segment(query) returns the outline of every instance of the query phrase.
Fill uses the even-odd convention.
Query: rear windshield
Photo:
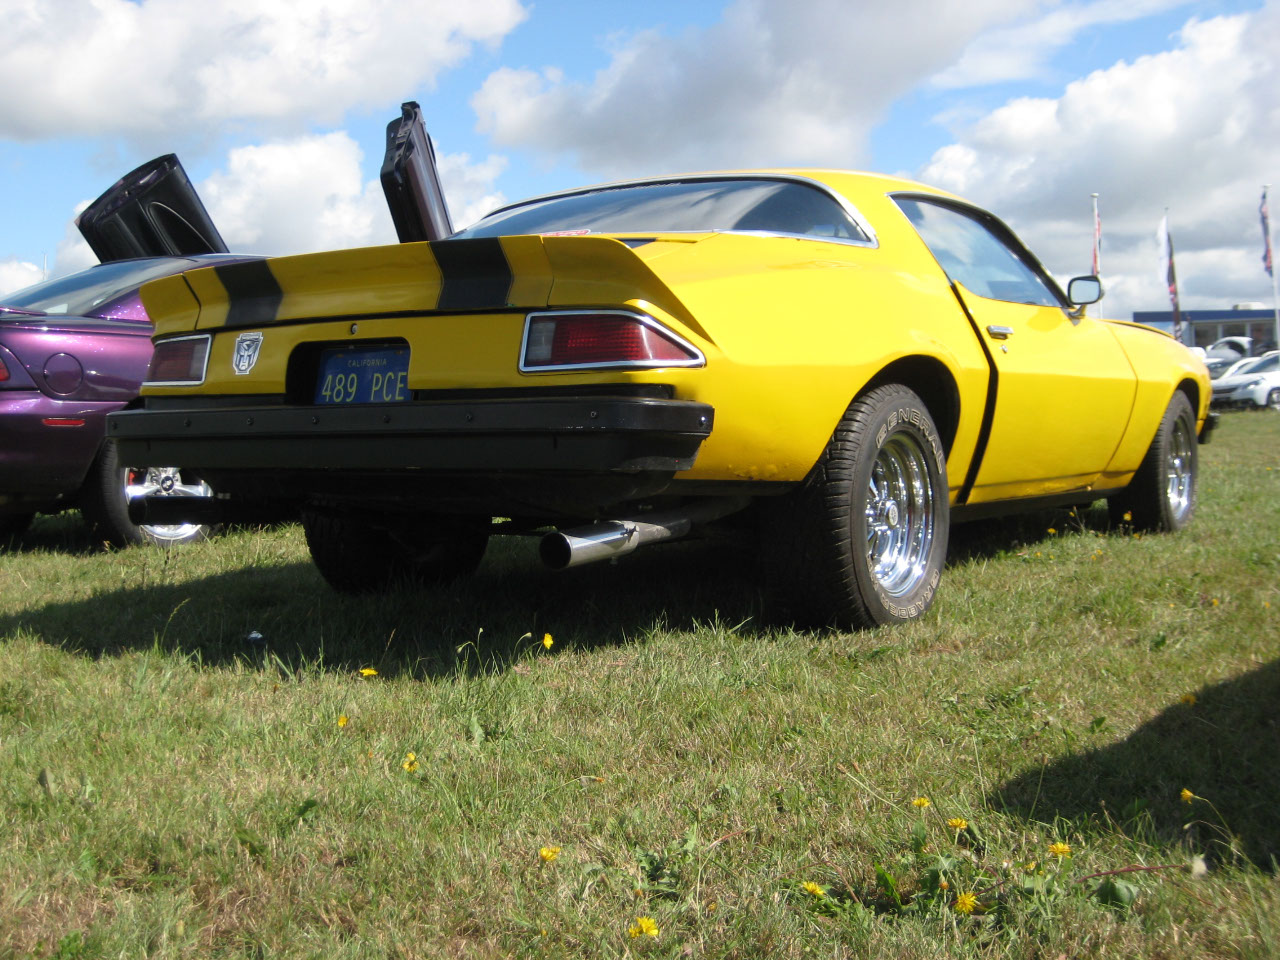
[[[870,238],[834,198],[814,186],[792,181],[761,179],[717,179],[661,182],[605,188],[530,202],[494,213],[454,236],[462,238],[561,233],[636,233],[754,231],[868,242]]]
[[[174,258],[148,259],[118,261],[99,265],[77,273],[48,280],[4,296],[0,299],[7,306],[43,313],[76,316],[123,316],[130,319],[135,317],[110,310],[117,298],[134,290],[146,281],[171,274],[198,265],[196,261]]]

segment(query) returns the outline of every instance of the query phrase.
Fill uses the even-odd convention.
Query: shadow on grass
[[[1086,531],[1107,536],[1120,532],[1127,536],[1131,531],[1118,531],[1112,526],[1106,501],[1100,499],[1090,507],[1071,512],[1068,508],[1039,510],[1020,514],[956,523],[951,527],[948,554],[948,566],[959,566],[974,560],[989,559],[1025,547],[1039,545],[1053,540],[1050,529],[1063,534]]]
[[[79,512],[73,510],[54,515],[38,517],[27,530],[15,537],[0,539],[0,553],[20,554],[36,552],[55,553],[80,556],[94,553],[102,548],[101,544],[95,542]]]
[[[307,665],[335,671],[373,665],[383,675],[406,673],[423,677],[504,669],[527,654],[550,632],[559,650],[631,643],[659,631],[695,629],[714,623],[749,634],[760,632],[762,603],[750,553],[715,542],[684,542],[650,547],[615,564],[603,563],[556,573],[540,567],[535,540],[495,537],[475,577],[435,588],[401,588],[379,595],[348,597],[329,589],[309,562],[258,564],[207,576],[180,579],[161,570],[147,582],[96,592],[91,598],[49,603],[0,618],[0,637],[24,632],[50,644],[89,656],[106,656],[156,646],[197,657],[206,664],[243,663],[293,671]]]
[[[1275,813],[1280,791],[1280,659],[1233,679],[1195,691],[1196,702],[1173,705],[1114,745],[1065,758],[1014,778],[988,798],[994,806],[1042,823],[1061,817],[1076,823],[1115,821],[1133,836],[1174,843],[1185,835],[1193,852],[1205,852],[1220,862],[1230,859],[1229,839],[1236,838],[1239,852],[1260,868],[1275,872],[1280,855],[1280,817]],[[1180,799],[1183,788],[1198,796],[1189,805]]]
[[[161,573],[137,583],[95,593],[91,599],[50,603],[0,618],[0,637],[22,629],[45,642],[96,657],[160,645],[214,664],[240,662],[291,670],[307,663],[336,671],[371,665],[384,674],[408,673],[419,676],[506,669],[550,632],[559,648],[626,644],[661,630],[691,630],[714,624],[752,637],[787,628],[768,615],[757,570],[758,541],[739,530],[732,540],[683,541],[650,546],[615,563],[600,563],[557,573],[546,570],[538,559],[536,538],[495,537],[475,577],[435,588],[406,587],[377,595],[350,597],[331,591],[309,562],[258,564],[190,579]],[[1045,520],[1038,517],[964,524],[949,565],[1008,550],[1045,535]],[[86,556],[102,551],[76,513],[40,518],[10,551]]]

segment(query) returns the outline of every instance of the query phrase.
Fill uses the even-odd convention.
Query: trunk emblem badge
[[[232,360],[234,372],[238,375],[249,373],[257,361],[263,338],[262,332],[240,333],[236,338]]]

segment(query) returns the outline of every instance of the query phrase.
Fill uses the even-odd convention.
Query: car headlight
[[[1251,389],[1263,383],[1263,378],[1260,377],[1251,379],[1241,384],[1241,389]]]

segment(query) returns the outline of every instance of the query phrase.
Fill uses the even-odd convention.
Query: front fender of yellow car
[[[1175,390],[1186,391],[1197,416],[1197,429],[1202,428],[1208,414],[1212,391],[1211,382],[1205,364],[1182,344],[1160,331],[1139,324],[1122,321],[1108,321],[1110,326],[1133,366],[1137,380],[1137,390],[1128,427],[1106,472],[1099,482],[1100,488],[1115,488],[1126,484],[1140,464],[1154,437]]]

